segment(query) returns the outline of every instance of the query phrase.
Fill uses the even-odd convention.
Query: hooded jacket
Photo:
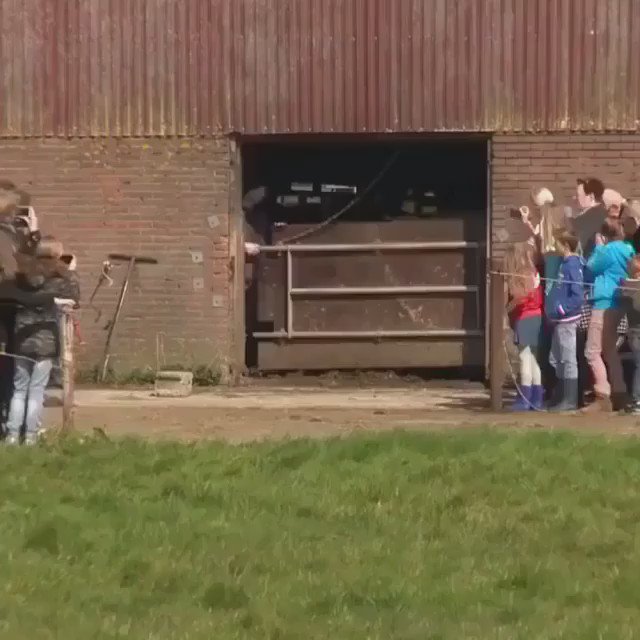
[[[77,303],[79,299],[79,288],[76,282],[65,276],[57,275],[46,279],[42,277],[29,278],[23,274],[17,274],[15,281],[15,286],[22,295],[26,294],[34,300],[31,305],[18,308],[15,317],[15,327],[14,340],[16,353],[36,360],[54,358],[59,355],[59,341],[58,312],[54,302],[54,298],[72,299]],[[41,299],[44,303],[36,306]],[[42,294],[42,299],[34,294]]]
[[[640,279],[626,279],[622,285],[624,288],[620,290],[620,299],[621,307],[627,315],[628,321],[628,325],[630,330],[640,331]]]
[[[546,314],[549,319],[556,322],[569,322],[577,320],[581,314],[581,309],[585,300],[584,283],[583,278],[584,262],[580,257],[574,255],[563,258],[556,278],[552,282],[545,305]]]
[[[605,310],[611,308],[617,308],[619,304],[619,287],[622,281],[626,279],[628,262],[635,252],[632,246],[620,239],[603,245],[596,246],[587,264],[587,268],[594,281],[592,298],[594,310]]]

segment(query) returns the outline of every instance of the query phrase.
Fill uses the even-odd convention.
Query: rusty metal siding
[[[127,136],[210,135],[237,131],[245,133],[466,131],[636,131],[640,129],[640,11],[635,0],[285,0],[0,0],[0,136]]]

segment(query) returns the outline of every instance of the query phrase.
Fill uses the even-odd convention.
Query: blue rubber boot
[[[520,412],[531,411],[532,386],[519,386],[519,392],[515,400],[510,409],[515,412]]]
[[[533,385],[531,393],[531,405],[530,410],[537,411],[543,411],[544,394],[544,387],[540,385]]]

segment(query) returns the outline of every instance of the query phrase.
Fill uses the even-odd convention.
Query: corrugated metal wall
[[[634,130],[640,129],[640,0],[0,0],[0,136],[73,136],[204,135],[234,131],[249,133],[481,130],[485,131]]]

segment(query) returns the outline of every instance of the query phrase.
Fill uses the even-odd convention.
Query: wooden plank
[[[493,260],[490,287],[490,350],[489,372],[491,405],[493,411],[500,411],[503,407],[503,388],[505,369],[504,344],[504,327],[505,295],[504,291],[505,285],[504,276],[494,273],[500,270],[500,264],[498,260]]]
[[[246,339],[245,316],[245,290],[244,213],[242,207],[242,164],[240,147],[235,140],[230,140],[230,156],[229,213],[229,246],[231,273],[231,298],[230,302],[231,352],[230,372],[232,382],[236,383],[245,371],[245,343]]]
[[[61,432],[66,433],[70,432],[74,427],[75,408],[74,407],[74,380],[75,374],[74,351],[74,326],[72,313],[70,309],[65,309],[62,315],[60,331],[61,333],[61,355],[63,390],[63,416]]]

